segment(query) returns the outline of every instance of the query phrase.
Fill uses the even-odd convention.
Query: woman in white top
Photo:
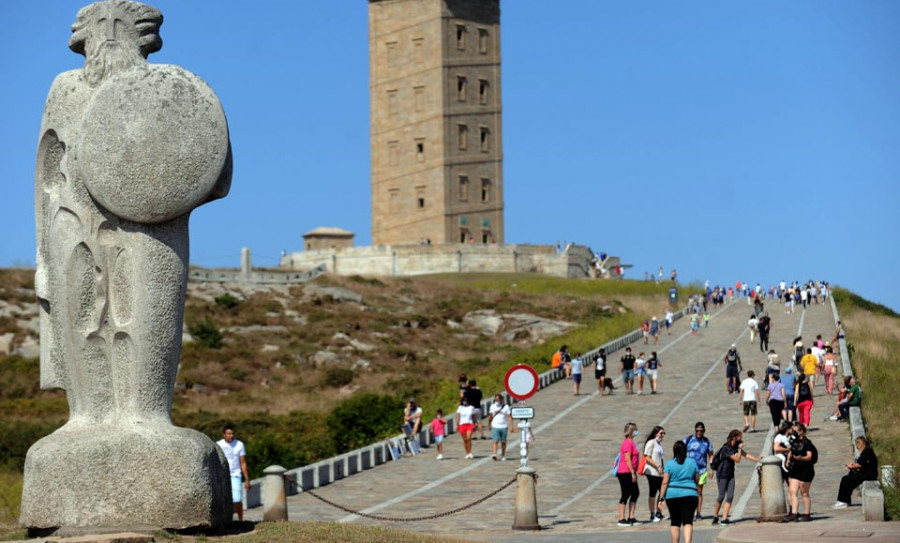
[[[664,465],[665,464],[663,447],[661,442],[666,434],[665,429],[657,425],[650,433],[643,447],[643,456],[645,463],[643,474],[647,477],[649,486],[649,498],[650,522],[659,522],[663,517],[661,510],[664,506],[664,502],[659,502],[658,497],[662,485]]]
[[[647,374],[646,369],[646,364],[645,353],[641,351],[635,361],[634,374],[638,381],[638,390],[637,394],[642,396],[643,387],[645,378]]]
[[[463,441],[464,447],[466,454],[465,459],[473,459],[472,448],[472,435],[475,429],[474,422],[474,416],[475,408],[469,404],[467,397],[463,396],[460,400],[460,404],[455,415],[455,422]]]

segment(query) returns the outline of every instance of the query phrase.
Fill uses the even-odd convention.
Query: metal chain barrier
[[[517,481],[515,477],[497,489],[475,501],[461,507],[448,511],[425,516],[415,517],[392,517],[373,515],[354,510],[331,501],[317,494],[313,490],[308,490],[303,492],[331,506],[348,513],[373,520],[389,522],[414,522],[437,519],[455,514],[475,506],[483,502],[501,492]]]

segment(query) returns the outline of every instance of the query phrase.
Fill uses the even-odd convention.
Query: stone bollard
[[[533,468],[527,467],[521,467],[516,470],[517,475],[515,503],[515,512],[514,523],[512,527],[515,530],[540,530],[537,511],[535,483],[536,477],[536,472]]]
[[[284,475],[286,471],[282,466],[275,465],[267,467],[264,471],[265,477],[262,486],[263,521],[288,521],[288,515],[286,497],[285,479]]]
[[[787,512],[785,500],[784,485],[782,474],[782,458],[770,454],[762,459],[761,484],[761,513],[758,521],[781,521]]]
[[[895,478],[894,465],[883,465],[881,468],[882,476],[881,481],[882,487],[886,487],[893,488],[894,486]]]
[[[248,247],[243,247],[241,251],[241,273],[244,275],[249,275],[252,271],[252,264],[250,248]]]

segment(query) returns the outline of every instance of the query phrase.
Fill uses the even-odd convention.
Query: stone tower
[[[370,56],[372,245],[417,243],[426,238],[435,243],[500,243],[504,242],[502,156],[499,0],[369,0],[369,52]]]

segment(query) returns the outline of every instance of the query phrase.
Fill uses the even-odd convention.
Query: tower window
[[[465,102],[467,98],[467,78],[463,76],[457,76],[457,97],[459,102]]]
[[[456,25],[456,43],[457,49],[462,50],[466,50],[466,29],[465,25]]]
[[[487,54],[489,49],[489,37],[488,30],[483,28],[479,28],[479,54]]]
[[[489,82],[484,79],[479,79],[479,104],[485,105],[489,103]]]
[[[414,94],[414,108],[416,112],[421,112],[425,110],[425,86],[419,86],[413,88]]]
[[[413,52],[413,58],[416,63],[421,63],[424,59],[424,37],[412,38]]]
[[[389,165],[394,166],[399,164],[399,141],[388,141],[388,159]]]
[[[425,201],[424,197],[417,198],[418,208],[423,209],[424,209],[425,205]]]
[[[425,147],[425,143],[424,139],[417,139],[415,145],[417,160],[420,162],[424,160]]]
[[[480,127],[480,150],[485,153],[490,151],[490,130],[485,127]]]
[[[387,42],[386,45],[388,64],[392,68],[397,66],[398,62],[398,42]]]
[[[388,108],[388,112],[389,116],[393,116],[397,114],[398,110],[398,93],[397,89],[387,90]]]
[[[458,124],[458,148],[461,150],[467,150],[468,131],[468,127],[464,124]]]
[[[467,176],[459,176],[458,180],[459,184],[458,191],[459,201],[468,201],[469,185],[469,180]]]
[[[492,184],[490,180],[491,179],[483,178],[481,180],[481,201],[484,203],[490,203],[492,195]]]

